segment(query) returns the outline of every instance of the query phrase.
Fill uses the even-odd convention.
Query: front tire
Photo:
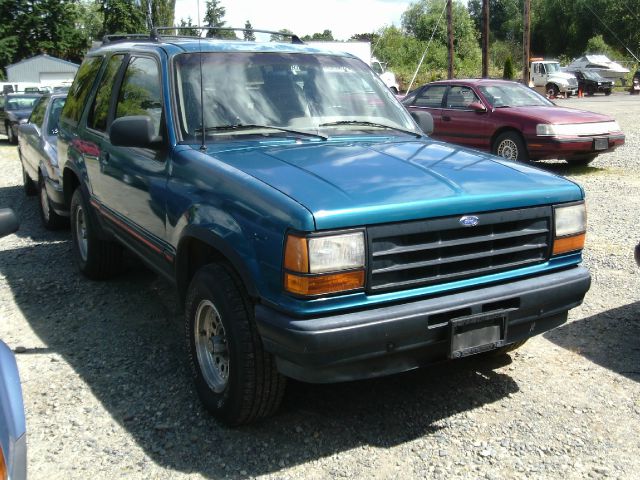
[[[554,84],[547,84],[546,88],[545,86],[547,97],[550,98],[555,98],[558,96],[559,92],[559,88]]]
[[[98,280],[110,278],[120,271],[122,260],[122,247],[117,243],[101,239],[98,233],[98,229],[89,204],[86,200],[80,188],[76,188],[71,203],[71,228],[73,248],[77,264],[81,272],[90,279]]]
[[[252,305],[240,282],[231,271],[221,264],[210,264],[197,271],[188,289],[185,312],[185,325],[186,345],[197,392],[204,406],[218,419],[229,426],[234,426],[249,423],[274,413],[280,405],[285,390],[286,380],[277,370],[273,356],[265,351],[254,322]]]
[[[51,206],[51,202],[48,196],[44,179],[41,177],[39,180],[39,201],[41,219],[44,227],[50,230],[57,230],[67,225],[68,219],[57,214]]]
[[[512,131],[501,133],[496,139],[492,151],[495,154],[509,160],[523,162],[529,162],[529,155],[524,141],[519,133]]]
[[[23,188],[24,192],[26,196],[32,196],[37,195],[38,191],[34,182],[29,176],[22,165]]]

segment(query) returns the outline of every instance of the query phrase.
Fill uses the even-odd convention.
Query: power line
[[[640,62],[640,61],[636,55],[627,47],[625,43],[621,41],[614,31],[610,28],[607,25],[591,8],[588,4],[589,3],[585,3],[584,6],[586,6],[589,10],[611,33],[618,41],[633,57],[637,62]]]

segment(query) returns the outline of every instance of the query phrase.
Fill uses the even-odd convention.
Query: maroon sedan
[[[608,116],[591,112],[557,106],[533,90],[515,82],[489,79],[473,79],[469,80],[448,80],[429,83],[409,93],[402,101],[409,111],[427,111],[432,115],[434,122],[433,138],[487,151],[512,160],[524,161],[551,158],[561,158],[572,164],[588,164],[600,153],[611,151],[624,143],[625,137],[616,121]]]

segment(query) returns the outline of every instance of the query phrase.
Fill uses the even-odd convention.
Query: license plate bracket
[[[497,311],[456,318],[450,321],[450,349],[449,358],[460,358],[498,348],[505,345],[507,330],[507,311]]]
[[[594,150],[606,150],[608,147],[608,139],[606,138],[595,138],[594,141]]]

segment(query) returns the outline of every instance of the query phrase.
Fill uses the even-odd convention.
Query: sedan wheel
[[[197,358],[205,381],[214,392],[219,393],[223,391],[228,381],[229,375],[229,355],[225,330],[219,313],[214,304],[206,299],[201,301],[197,308],[195,322],[194,336]]]
[[[505,132],[498,136],[494,144],[493,153],[509,160],[516,161],[527,162],[529,158],[527,150],[523,140],[517,132]]]

